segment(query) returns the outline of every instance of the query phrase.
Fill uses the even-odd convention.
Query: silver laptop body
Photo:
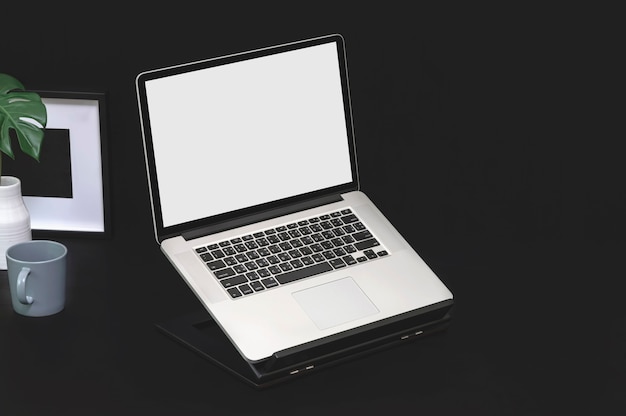
[[[332,35],[142,72],[136,82],[156,238],[163,252],[246,362],[259,363],[283,351],[329,342],[453,304],[453,295],[359,187],[343,37]]]

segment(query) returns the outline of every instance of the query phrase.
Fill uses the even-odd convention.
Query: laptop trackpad
[[[380,312],[351,277],[347,277],[331,282],[293,293],[292,295],[320,330],[325,329],[370,315]]]

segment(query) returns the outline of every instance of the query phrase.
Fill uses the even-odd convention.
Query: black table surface
[[[335,366],[259,392],[163,335],[154,326],[158,322],[201,309],[201,305],[155,246],[137,253],[128,250],[128,244],[114,239],[84,239],[72,237],[55,239],[68,245],[67,307],[57,315],[41,318],[26,318],[12,311],[6,272],[0,272],[0,401],[3,415],[53,414],[347,414],[379,414],[383,412],[411,410],[415,414],[442,415],[457,414],[523,414],[527,415],[620,414],[626,409],[626,318],[618,288],[620,256],[625,245],[593,242],[565,244],[555,241],[529,242],[455,242],[425,244],[420,253],[456,295],[453,321],[447,331]]]

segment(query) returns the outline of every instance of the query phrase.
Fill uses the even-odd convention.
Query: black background
[[[53,318],[29,319],[12,314],[5,281],[0,298],[0,414],[215,414],[378,414],[406,410],[427,415],[472,414],[488,415],[623,414],[626,410],[626,313],[623,308],[626,193],[624,189],[624,100],[623,29],[616,10],[601,8],[452,5],[436,8],[388,2],[348,7],[329,2],[254,6],[233,1],[229,6],[179,1],[136,11],[102,2],[70,7],[54,2],[2,13],[0,71],[16,76],[29,90],[106,92],[113,236],[107,240],[60,236],[70,249],[71,266],[66,310]],[[444,334],[315,374],[265,392],[256,392],[155,332],[152,323],[199,308],[198,302],[162,256],[153,238],[134,82],[140,71],[336,32],[345,36],[362,187],[455,294],[456,304],[453,326]]]

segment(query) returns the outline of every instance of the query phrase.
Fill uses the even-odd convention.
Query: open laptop
[[[347,351],[388,336],[399,340],[422,332],[414,329],[444,319],[452,305],[454,296],[364,193],[360,192],[344,44],[341,35],[331,35],[147,71],[137,75],[136,84],[156,239],[163,252],[246,363],[269,369],[282,357],[291,356],[280,365],[291,374],[314,367],[314,357],[329,357],[337,350]]]

